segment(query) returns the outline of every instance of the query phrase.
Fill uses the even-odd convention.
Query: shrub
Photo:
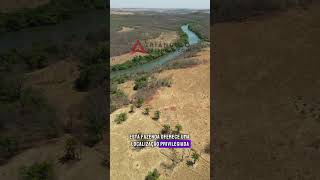
[[[22,107],[31,107],[42,108],[46,108],[47,104],[47,100],[41,91],[39,90],[34,89],[30,88],[27,88],[22,91],[20,99],[20,103]]]
[[[82,67],[80,70],[80,74],[79,78],[75,81],[75,86],[78,90],[82,91],[86,91],[90,89],[95,88],[104,83],[108,75],[106,67],[104,63],[99,63],[101,64],[88,65],[90,66]]]
[[[159,120],[160,118],[160,111],[156,110],[158,111],[155,111],[153,118],[155,120]]]
[[[18,143],[16,139],[8,137],[0,137],[0,163],[2,159],[3,160],[4,160],[9,158],[16,154],[18,149]]]
[[[66,139],[65,144],[65,156],[64,154],[65,159],[70,160],[76,160],[74,159],[78,158],[76,152],[78,144],[78,143],[75,138],[71,137],[70,137]]]
[[[149,107],[146,107],[144,110],[143,114],[145,115],[149,115],[150,109]]]
[[[145,180],[158,180],[160,176],[160,174],[157,169],[155,169],[151,172],[148,172],[148,174],[145,178]]]
[[[20,97],[22,92],[23,83],[23,79],[19,77],[12,77],[6,78],[0,77],[0,101],[9,102],[14,102],[18,100],[19,100]]]
[[[112,80],[112,81],[117,83],[118,84],[122,84],[123,83],[127,80],[128,80],[129,77],[125,75],[123,75],[118,77],[117,77],[113,79]]]
[[[175,127],[177,133],[181,133],[179,132],[182,131],[182,126],[179,124],[178,123]]]
[[[166,124],[164,126],[163,124],[163,129],[161,130],[161,134],[169,134],[171,131],[170,125]]]
[[[200,156],[198,153],[194,152],[193,152],[192,156],[191,156],[193,160],[194,163],[194,165],[199,158]]]
[[[115,120],[114,120],[117,124],[121,124],[123,122],[127,120],[127,114],[125,113],[121,113],[117,115]]]
[[[19,174],[20,180],[53,180],[54,178],[53,164],[47,162],[43,162],[41,163],[35,163],[28,167],[26,166],[21,168]]]
[[[194,164],[194,162],[190,160],[189,160],[186,162],[187,166],[193,166]]]
[[[135,79],[134,85],[133,89],[136,90],[146,87],[147,87],[148,83],[148,77],[144,75],[145,76],[141,76],[141,77]]]
[[[134,106],[131,104],[129,108],[130,108],[129,113],[134,113]]]
[[[142,107],[143,103],[144,103],[144,99],[142,98],[138,98],[136,102],[135,103],[136,107],[138,108]]]
[[[43,53],[38,52],[34,52],[26,58],[25,59],[26,64],[28,65],[28,69],[31,70],[40,69],[46,67],[48,65],[48,61],[47,56]]]

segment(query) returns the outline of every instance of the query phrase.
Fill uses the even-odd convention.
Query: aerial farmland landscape
[[[110,55],[110,104],[111,111],[110,118],[110,173],[111,179],[119,180],[124,179],[131,179],[135,180],[142,179],[210,179],[210,9],[200,9],[133,8],[112,8],[110,18]],[[156,147],[132,147],[129,138],[130,134],[188,134],[192,142],[192,148],[184,149],[163,149]],[[138,40],[145,52],[131,52]]]

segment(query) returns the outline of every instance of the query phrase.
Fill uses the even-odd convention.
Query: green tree
[[[146,175],[145,180],[159,180],[160,174],[157,169],[153,169],[155,170],[149,172],[147,176]]]
[[[150,109],[149,107],[146,107],[144,110],[143,114],[145,115],[149,115]]]
[[[181,124],[177,124],[175,127],[177,133],[181,133],[179,132],[182,131],[182,125]]]
[[[193,152],[192,156],[191,156],[195,165],[196,161],[200,158],[200,155],[198,153],[194,152]]]
[[[65,157],[70,160],[75,160],[77,158],[76,151],[78,143],[77,142],[75,138],[71,137],[70,137],[66,139],[65,144]]]
[[[136,102],[136,107],[138,108],[142,107],[143,103],[144,103],[144,99],[142,98],[138,98]]]
[[[133,89],[136,90],[146,87],[147,87],[148,83],[148,77],[144,75],[145,76],[141,76],[141,77],[135,79],[134,85]]]
[[[134,113],[134,106],[131,104],[129,108],[130,108],[129,113]]]
[[[117,124],[121,124],[123,122],[127,120],[127,114],[125,113],[121,113],[117,115],[115,120],[114,120]]]
[[[22,180],[54,180],[54,174],[53,167],[52,163],[44,162],[40,163],[35,163],[28,167],[29,166],[25,166],[20,169],[19,175],[19,179]]]
[[[6,159],[10,158],[11,157],[17,153],[18,147],[18,143],[16,139],[7,137],[0,137],[0,161]]]
[[[163,124],[163,129],[161,131],[162,134],[167,134],[171,132],[171,130],[170,125],[166,124],[164,126]]]
[[[159,120],[160,118],[160,111],[158,110],[156,111],[155,112],[153,118],[155,120]]]

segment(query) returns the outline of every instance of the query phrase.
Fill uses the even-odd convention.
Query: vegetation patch
[[[125,113],[121,113],[117,115],[114,121],[118,124],[120,124],[125,121],[127,120],[127,114]]]
[[[155,60],[160,57],[176,50],[177,49],[182,47],[188,43],[188,37],[186,33],[184,33],[180,28],[178,32],[179,36],[179,39],[174,43],[164,48],[160,49],[150,49],[148,52],[149,54],[145,56],[136,56],[132,59],[128,61],[125,62],[125,63],[113,65],[111,68],[111,71],[115,71],[128,69],[132,67],[144,64]]]
[[[93,9],[101,9],[105,7],[105,1],[101,0],[95,0],[91,1],[83,0],[50,0],[50,3],[31,9],[23,9],[19,11],[11,13],[2,13],[0,16],[0,31],[10,32],[11,31],[17,31],[26,28],[56,24],[71,18],[75,14]]]
[[[15,138],[5,137],[0,137],[0,164],[4,163],[5,161],[13,156],[17,153],[18,149],[18,143],[16,139]]]
[[[145,180],[159,180],[160,174],[157,169],[153,169],[155,170],[148,172],[148,174],[145,178]]]
[[[20,169],[19,178],[21,180],[53,180],[55,179],[54,175],[53,164],[48,162],[44,162],[40,163],[35,163],[29,166],[25,166]]]

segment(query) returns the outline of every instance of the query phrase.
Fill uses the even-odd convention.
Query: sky
[[[192,9],[210,9],[210,0],[111,0],[110,4],[112,9],[113,8],[173,8]]]

